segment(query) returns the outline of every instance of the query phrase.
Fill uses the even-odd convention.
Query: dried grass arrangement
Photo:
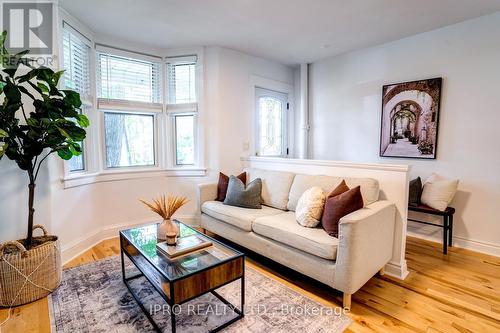
[[[167,196],[163,195],[158,198],[153,200],[151,203],[141,200],[140,201],[165,220],[170,220],[174,213],[183,206],[189,201],[186,197],[169,195]]]
[[[168,245],[175,245],[179,234],[179,227],[177,223],[171,221],[171,218],[176,211],[188,202],[187,197],[169,195],[167,196],[164,195],[154,200],[150,203],[140,199],[140,201],[161,217],[163,218],[163,222],[158,225],[157,230],[157,236],[158,240],[166,240]]]

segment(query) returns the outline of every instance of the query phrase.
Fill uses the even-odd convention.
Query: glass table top
[[[201,271],[230,260],[243,256],[242,253],[231,248],[212,238],[205,235],[186,225],[179,221],[174,221],[179,224],[180,232],[179,237],[185,237],[195,234],[212,242],[211,246],[174,258],[170,258],[163,254],[156,248],[157,240],[157,224],[152,224],[135,228],[120,231],[120,234],[138,250],[142,256],[162,274],[166,278],[171,281],[179,279],[191,274]],[[122,245],[127,250],[126,244]],[[132,257],[133,254],[127,251]]]

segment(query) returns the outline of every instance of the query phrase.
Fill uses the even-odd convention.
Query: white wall
[[[173,193],[186,196],[192,201],[180,210],[178,216],[183,216],[191,222],[196,222],[198,211],[196,203],[196,184],[210,180],[216,181],[219,171],[235,173],[241,170],[240,157],[249,155],[250,151],[244,151],[243,144],[253,140],[252,122],[254,118],[249,105],[251,100],[250,77],[255,75],[294,85],[294,73],[292,68],[267,60],[220,47],[208,47],[205,51],[205,103],[203,123],[199,125],[204,127],[205,135],[199,142],[205,146],[205,156],[208,173],[206,177],[157,177],[97,183],[64,189],[62,182],[62,162],[54,157],[43,171],[39,183],[36,201],[38,209],[35,222],[47,225],[51,232],[59,236],[62,243],[63,259],[67,259],[99,240],[103,233],[107,236],[115,235],[117,228],[131,224],[145,222],[155,217],[137,200],[141,198],[148,199],[162,193]],[[27,177],[10,161],[4,158],[0,163],[0,242],[24,237],[27,225]],[[116,45],[108,39],[103,39],[107,44]]]
[[[310,74],[311,154],[314,159],[323,159],[412,164],[412,177],[421,176],[426,177],[435,172],[460,179],[459,190],[452,204],[457,210],[455,218],[455,233],[456,245],[500,255],[500,213],[497,209],[500,202],[500,131],[498,127],[500,123],[500,13],[490,15],[397,41],[319,61],[312,64]],[[440,115],[437,160],[433,161],[422,160],[382,158],[378,156],[380,131],[381,89],[384,84],[430,78],[444,77]],[[409,231],[424,237],[441,238],[441,229],[412,224]]]

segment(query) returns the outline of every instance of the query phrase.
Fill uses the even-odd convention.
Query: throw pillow
[[[415,179],[410,181],[409,186],[409,205],[412,206],[416,206],[420,205],[421,201],[422,191],[422,184],[421,179],[422,178],[418,177]]]
[[[458,179],[447,179],[438,175],[434,173],[426,181],[424,184],[422,193],[421,202],[426,205],[437,210],[444,211],[448,206],[452,200],[457,190],[459,181]]]
[[[217,196],[216,200],[219,201],[224,202],[226,195],[228,187],[229,177],[223,173],[221,171],[219,174],[219,178],[217,192]],[[239,179],[244,183],[242,184],[246,184],[246,172],[244,172],[237,176],[238,180]]]
[[[234,176],[230,176],[226,196],[224,202],[225,205],[237,206],[238,207],[257,209],[261,209],[261,202],[262,182],[260,178],[256,178],[245,187],[245,184],[238,178]]]
[[[297,222],[304,227],[308,227],[312,228],[317,226],[320,222],[321,217],[325,201],[325,195],[323,191],[320,187],[312,187],[304,192],[300,198],[297,204],[295,214]]]
[[[363,208],[364,204],[360,189],[360,185],[354,188],[343,192],[337,195],[327,198],[325,205],[324,212],[321,222],[323,229],[331,236],[338,237],[339,226],[338,226],[341,218],[359,209]],[[333,191],[336,192],[337,188]]]
[[[347,191],[349,191],[349,188],[346,183],[345,180],[341,180],[343,181],[329,194],[327,198],[334,197]]]

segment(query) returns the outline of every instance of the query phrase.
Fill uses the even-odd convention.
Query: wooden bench
[[[410,221],[416,222],[439,227],[443,228],[443,253],[447,254],[448,250],[448,246],[452,247],[453,227],[453,214],[455,213],[455,209],[452,207],[448,207],[443,211],[437,210],[432,208],[425,205],[412,206],[410,205],[407,210],[417,212],[443,217],[443,224],[437,224],[425,221],[417,220],[409,218],[407,219]]]

